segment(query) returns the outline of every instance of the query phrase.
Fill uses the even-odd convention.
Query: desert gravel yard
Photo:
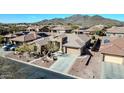
[[[45,62],[41,59],[43,58],[39,58],[39,59],[31,63],[32,64],[38,65],[39,66],[48,68],[53,64],[56,62],[54,61]]]
[[[99,60],[99,53],[94,53],[96,54],[92,54],[95,56],[91,57],[91,59],[88,65],[86,66],[85,64],[87,63],[84,61],[86,58],[82,59],[84,60],[81,59],[80,58],[76,60],[72,67],[71,68],[68,73],[72,75],[73,75],[86,79],[93,79],[94,78],[99,79],[100,78],[101,66],[101,62]]]
[[[10,52],[12,53],[9,53],[5,56],[11,58],[18,60],[25,61],[25,62],[29,62],[35,59],[34,57],[29,57],[29,55],[28,54],[22,55],[14,54],[14,52]]]

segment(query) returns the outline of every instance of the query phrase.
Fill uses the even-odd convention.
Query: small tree
[[[68,26],[72,26],[72,23],[67,23]]]
[[[36,51],[37,51],[37,46],[36,45],[32,46],[34,47],[33,50]]]
[[[92,47],[96,41],[96,37],[94,36],[92,36],[91,39],[90,43],[91,45]]]
[[[98,30],[97,32],[96,30],[96,35],[100,36],[104,36],[105,35],[104,31],[100,30]]]
[[[48,51],[54,52],[55,51],[59,50],[59,46],[57,42],[49,42],[49,44],[47,46]]]
[[[34,47],[30,45],[25,44],[25,45],[22,46],[16,49],[16,51],[23,53],[26,52],[30,53],[30,52],[34,50]]]
[[[73,30],[75,29],[79,29],[79,26],[75,25],[73,25],[71,26]]]

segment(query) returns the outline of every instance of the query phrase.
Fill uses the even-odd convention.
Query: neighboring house
[[[51,31],[51,27],[49,26],[42,26],[39,30],[39,32],[50,32]]]
[[[124,37],[124,27],[117,27],[113,26],[112,28],[107,29],[106,34],[107,36],[112,37]]]
[[[74,30],[75,34],[82,34],[86,31],[84,30],[83,30],[78,29]]]
[[[104,30],[105,26],[103,25],[97,25],[93,26],[83,32],[87,34],[93,34],[97,32],[95,31],[99,31]]]
[[[27,30],[28,31],[34,31],[38,32],[41,27],[42,29],[42,26],[32,25],[28,27]]]
[[[17,36],[12,34],[8,34],[4,36],[4,41],[6,42],[10,42],[10,39],[15,38]]]
[[[38,49],[37,48],[37,52],[41,53],[41,51],[43,47],[44,46],[48,44],[50,42],[55,42],[59,43],[59,50],[62,51],[63,49],[62,45],[66,43],[67,43],[67,36],[64,34],[57,34],[55,35],[54,33],[54,35],[42,38],[35,40],[27,44],[34,44],[35,43]]]
[[[75,34],[81,34],[86,33],[86,32],[88,28],[89,27],[85,27],[79,26],[79,28],[74,30],[73,30]]]
[[[90,38],[86,35],[82,34],[83,35],[69,34],[67,36],[68,40],[67,38],[67,43],[63,45],[64,52],[68,54],[72,54],[81,55],[83,51],[84,46],[86,43]]]
[[[51,32],[64,33],[70,33],[72,31],[71,27],[67,26],[63,26],[57,25],[59,26],[55,26],[51,28]]]
[[[124,38],[117,38],[119,39],[111,38],[105,38],[104,40],[103,38],[102,44],[100,48],[100,51],[102,55],[102,61],[112,63],[120,64],[124,64]]]
[[[41,38],[41,36],[37,35],[36,32],[32,31],[30,33],[23,35],[10,39],[12,42],[19,43],[25,43],[30,42],[37,39]]]

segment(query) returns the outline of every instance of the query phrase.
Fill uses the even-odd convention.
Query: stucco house
[[[124,37],[124,27],[118,27],[114,26],[112,27],[108,29],[107,28],[106,34],[107,36],[112,37]]]
[[[102,46],[101,44],[100,51],[102,55],[102,61],[105,62],[113,63],[120,64],[124,64],[124,42],[123,44],[124,38],[115,38],[117,39],[113,38],[108,38],[110,39],[107,38],[105,39],[103,39]]]
[[[56,42],[59,46],[59,50],[62,51],[63,51],[63,49],[62,45],[66,43],[67,43],[67,36],[64,34],[56,34],[46,37],[41,38],[33,41],[27,44],[35,44],[37,47],[37,52],[41,53],[42,52],[43,46],[44,46],[50,43],[51,42]]]
[[[97,31],[99,31],[104,30],[105,26],[106,25],[103,25],[99,24],[99,25],[92,26],[84,31],[84,33],[89,34],[93,34]]]
[[[74,32],[76,34],[82,34],[86,31],[85,30],[75,29]]]
[[[41,29],[43,26],[31,25],[27,28],[27,31],[34,31],[38,32],[40,28]]]
[[[49,40],[49,38],[45,37],[46,38],[42,38],[35,40],[34,41],[29,43],[30,44],[35,44],[37,48],[37,52],[40,53],[42,52],[42,48],[44,48],[41,46],[44,46],[48,44]]]
[[[35,43],[38,48],[38,52],[42,52],[41,51],[43,47],[42,46],[46,45],[50,42],[58,42],[59,44],[59,51],[61,51],[68,54],[75,54],[79,56],[83,53],[81,52],[85,52],[83,50],[85,45],[88,40],[90,40],[90,36],[89,38],[88,36],[83,34],[79,35],[77,35],[73,33],[74,34],[55,34],[48,37],[43,38],[39,39],[33,41],[32,43]]]
[[[4,36],[4,40],[6,43],[11,41],[9,40],[16,37],[16,35],[12,34],[8,34]]]
[[[27,43],[37,39],[41,38],[41,36],[37,35],[37,33],[33,31],[30,32],[30,33],[19,36],[18,36],[9,40],[13,41],[11,42],[19,43],[23,43],[21,44],[26,43]]]
[[[82,34],[83,35],[69,34],[67,36],[68,40],[67,38],[67,43],[63,45],[63,49],[65,53],[70,54],[72,54],[81,55],[83,51],[84,46],[86,43],[90,38],[91,37],[87,37],[89,36]]]
[[[55,26],[51,28],[51,32],[64,33],[70,33],[72,31],[71,27],[67,26],[64,26],[59,25]]]

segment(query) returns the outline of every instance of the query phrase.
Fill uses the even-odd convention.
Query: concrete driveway
[[[13,52],[11,51],[4,51],[1,47],[0,49],[0,56],[5,56],[7,54]]]
[[[70,68],[74,63],[77,57],[72,55],[70,56],[62,57],[58,57],[58,60],[49,68],[54,70],[56,71],[59,71],[63,73],[67,73]]]

